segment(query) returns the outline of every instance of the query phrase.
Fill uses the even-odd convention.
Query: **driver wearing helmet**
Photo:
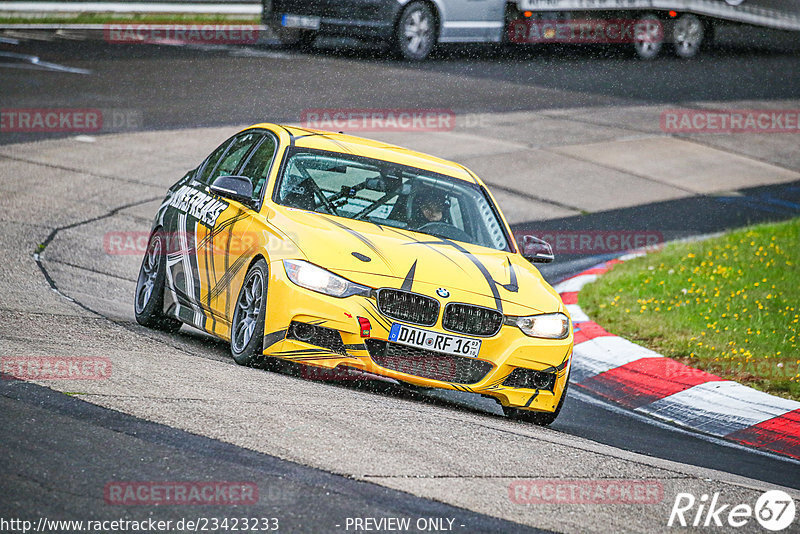
[[[417,197],[417,207],[413,215],[414,226],[419,228],[431,223],[446,223],[446,215],[449,205],[449,201],[446,194],[431,188],[427,188],[418,192]]]

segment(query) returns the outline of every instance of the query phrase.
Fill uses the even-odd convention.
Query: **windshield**
[[[336,153],[296,148],[286,159],[273,200],[286,206],[384,225],[500,250],[509,250],[508,243],[496,210],[479,186],[443,175],[379,160]]]

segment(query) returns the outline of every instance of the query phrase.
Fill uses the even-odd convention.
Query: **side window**
[[[218,176],[230,175],[234,174],[239,165],[250,150],[263,136],[263,134],[254,132],[240,135],[234,138],[230,144],[214,170],[209,175],[207,179],[204,183],[211,184]]]
[[[208,178],[227,148],[232,141],[229,139],[219,146],[206,160],[199,175],[196,177],[197,181],[205,184],[209,184]]]
[[[276,144],[274,138],[268,134],[251,154],[240,173],[244,176],[250,178],[253,184],[253,199],[259,199],[266,183],[271,164],[275,156]]]

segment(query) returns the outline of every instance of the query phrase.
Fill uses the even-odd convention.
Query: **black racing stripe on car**
[[[401,287],[402,290],[410,292],[412,289],[413,281],[417,264],[417,260],[415,260],[405,277]]]
[[[245,264],[257,247],[252,246],[240,256],[236,260],[231,266],[227,268],[225,273],[216,285],[211,291],[215,297],[220,294],[225,289],[229,289],[232,278],[243,268]]]
[[[224,264],[224,273],[220,280],[220,281],[225,280],[227,275],[230,271],[230,267],[229,263],[230,259],[230,247],[233,235],[233,231],[235,224],[235,220],[233,224],[227,227],[227,238],[225,247]],[[225,284],[226,298],[226,317],[232,317],[231,308],[231,291],[230,284]],[[221,286],[219,282],[218,282],[214,289]]]
[[[265,335],[264,334],[263,341],[262,350],[265,350],[275,344],[285,339],[288,329],[281,329],[283,330],[278,330]]]
[[[457,243],[445,238],[438,238],[440,241],[427,241],[427,243],[438,244],[445,244],[454,248],[466,256],[478,269],[487,283],[492,293],[495,303],[497,311],[503,313],[502,301],[497,287],[499,284],[493,278],[484,264],[479,259],[466,249]]]
[[[322,219],[346,231],[358,239],[363,243],[382,259],[387,266],[391,269],[391,265],[388,259],[383,254],[378,247],[362,234],[345,225],[327,217],[323,217]]]
[[[398,234],[403,237],[412,241],[411,243],[406,243],[403,245],[410,245],[421,244],[437,253],[449,261],[454,265],[466,273],[466,270],[459,263],[455,261],[449,256],[434,247],[430,245],[430,243],[421,241],[412,235],[409,235],[398,230],[394,228],[389,227],[388,229]]]
[[[324,355],[318,356],[290,357],[284,358],[292,362],[301,363],[315,361],[330,360],[347,359],[353,357],[346,355],[332,354],[329,352],[325,352]]]
[[[209,257],[213,252],[213,238],[209,240],[210,247],[204,247],[204,260],[206,277],[207,287],[211,289],[212,281],[212,274],[209,268]],[[216,327],[216,317],[213,311],[210,315],[212,323],[211,324],[210,332],[214,334]],[[207,293],[207,300],[206,304],[210,311],[211,307],[211,294],[209,290]],[[213,269],[214,263],[212,258],[211,265]],[[209,231],[208,237],[212,231]]]
[[[279,356],[289,356],[294,355],[300,357],[305,355],[318,354],[330,354],[330,351],[321,349],[300,349],[276,352],[272,355]]]
[[[539,390],[537,389],[534,393],[528,400],[524,406],[527,407],[529,407],[534,400],[539,394]]]
[[[200,314],[200,324],[194,325],[205,331],[206,320],[210,314],[205,311],[201,297],[201,288],[202,288],[199,271],[199,266],[197,254],[197,247],[195,242],[194,251],[187,251],[190,268],[193,282],[193,295],[191,295],[192,300],[203,310]],[[190,236],[196,237],[198,220],[186,212],[186,225],[185,229],[186,234],[187,244]]]
[[[486,387],[489,387],[494,388],[502,384],[503,381],[510,376],[511,373],[510,373],[498,379],[491,383]]]
[[[388,331],[391,329],[391,323],[382,317],[381,317],[376,308],[375,313],[362,305],[362,309],[373,319],[381,326]],[[371,303],[371,305],[375,305]]]
[[[510,257],[507,258],[510,273],[509,278],[509,284],[500,284],[503,288],[510,292],[518,293],[519,285],[518,287],[517,277]]]
[[[205,246],[208,241],[213,242],[213,238],[224,231],[225,229],[239,221],[247,217],[247,212],[240,212],[240,213],[230,218],[216,226],[213,229],[198,245],[198,247]]]

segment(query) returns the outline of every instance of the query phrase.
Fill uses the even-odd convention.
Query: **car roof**
[[[471,183],[481,183],[473,173],[463,166],[457,163],[409,149],[387,143],[346,134],[287,125],[268,123],[260,123],[244,129],[263,128],[274,130],[284,130],[290,137],[291,143],[295,146],[363,156],[426,170],[442,174]]]

